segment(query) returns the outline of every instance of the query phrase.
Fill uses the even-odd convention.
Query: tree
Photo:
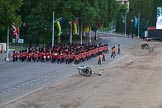
[[[108,27],[110,22],[112,22],[115,18],[117,14],[117,11],[119,6],[116,0],[103,0],[99,2],[98,3],[98,12],[97,17],[99,18],[97,18],[100,24],[101,25],[105,27],[105,26]]]
[[[21,16],[16,13],[20,10],[19,9],[23,3],[23,0],[0,0],[0,20],[1,18],[0,23],[0,29],[5,29],[9,27],[14,23],[17,23],[15,24],[20,25],[21,23],[20,24],[21,20]]]
[[[29,31],[25,34],[30,34],[34,36],[39,36],[41,43],[42,41],[45,42],[50,41],[51,32],[52,26],[52,11],[55,11],[55,19],[62,17],[63,21],[63,30],[68,29],[69,27],[69,21],[73,21],[75,18],[79,18],[80,27],[82,22],[83,23],[89,25],[99,25],[108,26],[110,22],[114,19],[116,15],[116,11],[118,7],[116,0],[104,0],[100,1],[96,0],[38,0],[24,0],[24,4],[21,8],[21,10],[20,14],[22,17],[23,24],[25,22],[26,27],[22,27],[22,28],[26,28],[26,31]],[[25,36],[27,35],[22,35]]]
[[[156,24],[156,15],[157,7],[161,5],[162,5],[161,0],[129,0],[130,4],[130,10],[128,15],[129,17],[128,23],[130,24],[131,22],[131,18],[132,20],[135,16],[136,17],[140,16],[140,35],[144,35],[144,31],[147,30],[148,25],[149,26],[155,26]],[[138,31],[137,29],[139,28],[134,28],[136,35]]]
[[[125,28],[124,30],[125,26],[126,16],[126,12],[128,11],[127,6],[126,4],[119,4],[118,2],[118,7],[116,13],[117,13],[116,16],[116,31],[122,33],[126,32],[125,31]]]

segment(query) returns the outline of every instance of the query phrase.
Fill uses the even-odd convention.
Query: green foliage
[[[108,27],[104,28],[101,28],[97,31],[103,32],[107,32],[111,29]]]
[[[49,42],[51,41],[52,29],[52,13],[54,10],[55,14],[55,19],[57,19],[61,17],[63,18],[63,24],[62,28],[63,32],[65,35],[69,35],[67,31],[69,31],[69,21],[74,21],[74,19],[79,18],[79,28],[81,28],[81,22],[85,25],[93,25],[96,29],[101,26],[108,27],[110,22],[112,22],[116,16],[116,12],[118,9],[118,3],[114,0],[63,0],[0,0],[0,18],[1,18],[0,22],[1,28],[5,28],[9,26],[14,22],[21,26],[20,31],[20,37],[24,39],[28,43],[30,35],[32,36],[32,40],[35,41],[35,37],[39,37],[39,41],[42,43]]]
[[[38,0],[40,1],[34,0],[24,0],[24,4],[21,8],[20,14],[22,17],[22,22],[25,23],[25,28],[23,25],[21,29],[25,29],[23,30],[27,32],[22,32],[26,34],[22,35],[26,37],[23,38],[28,38],[28,35],[32,35],[33,37],[37,36],[41,37],[39,38],[41,42],[41,43],[52,39],[50,38],[45,38],[47,37],[43,35],[45,34],[51,36],[52,30],[52,12],[55,11],[55,20],[61,17],[63,18],[63,24],[62,28],[64,36],[65,35],[69,35],[67,31],[69,31],[69,21],[74,21],[74,19],[79,18],[79,28],[81,28],[81,23],[83,23],[87,25],[99,25],[108,26],[109,22],[114,18],[116,14],[115,12],[117,7],[118,7],[117,4],[116,0],[105,0],[101,1],[95,0]],[[55,28],[55,32],[57,31]],[[104,6],[105,8],[102,7]]]
[[[0,39],[4,40],[2,36],[6,35],[4,31],[14,23],[15,23],[21,27],[20,30],[20,37],[24,39],[25,39],[25,43],[29,41],[29,35],[31,35],[34,42],[39,39],[41,43],[51,42],[52,28],[52,12],[55,11],[55,20],[61,17],[63,18],[63,25],[62,27],[63,35],[69,35],[70,26],[69,22],[74,20],[75,18],[79,18],[79,28],[81,28],[81,22],[85,25],[91,25],[92,29],[95,31],[100,27],[109,27],[109,24],[113,22],[114,23],[116,24],[116,30],[119,32],[123,32],[124,25],[122,16],[124,16],[126,12],[123,12],[127,9],[126,5],[119,4],[116,0],[0,0]],[[134,17],[139,15],[140,12],[141,22],[141,26],[140,24],[141,30],[145,30],[147,26],[155,26],[156,22],[156,11],[157,7],[162,6],[162,4],[161,0],[129,0],[129,11],[127,14],[127,33],[129,33],[134,29],[135,34],[137,32],[137,28],[133,28],[133,24],[131,21]],[[57,36],[55,37],[57,41]]]
[[[23,3],[23,0],[0,0],[0,29],[6,29],[12,25],[13,23],[17,23],[15,24],[20,25],[21,23],[21,17],[22,16],[18,15],[17,11],[18,13],[19,9]]]
[[[132,18],[134,21],[134,17],[136,17],[140,16],[140,34],[146,30],[147,30],[148,25],[149,26],[156,26],[156,15],[157,7],[161,7],[162,5],[162,4],[161,0],[129,0],[129,12],[127,14],[127,33],[129,33],[134,32],[132,33],[138,34],[138,28],[135,28],[133,23],[131,22]],[[117,32],[124,32],[124,27],[125,27],[123,22],[123,18],[121,17],[125,14],[123,12],[119,11],[116,17],[116,28]],[[121,5],[119,10],[124,8],[123,7],[123,6]]]

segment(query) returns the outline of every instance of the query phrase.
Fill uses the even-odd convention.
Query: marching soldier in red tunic
[[[14,50],[13,52],[13,56],[12,54],[13,62],[17,61],[17,54]]]
[[[117,54],[120,54],[120,50],[121,50],[119,43],[118,45],[118,49]]]
[[[32,55],[31,52],[28,52],[27,57],[27,61],[30,62],[31,62]]]
[[[21,54],[22,57],[21,60],[23,63],[26,58],[26,52],[23,51]]]
[[[115,51],[115,47],[114,45],[111,49],[111,58],[114,58],[116,55]]]
[[[102,61],[105,61],[105,52],[102,52]]]
[[[98,64],[101,64],[101,55],[99,55],[98,58]]]

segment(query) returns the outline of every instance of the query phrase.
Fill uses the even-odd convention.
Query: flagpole
[[[90,25],[89,37],[89,42],[91,42],[91,27]]]
[[[139,19],[138,24],[138,37],[139,39],[140,27],[140,13],[138,13],[138,21]]]
[[[70,24],[70,44],[72,44],[72,23],[73,23],[71,19]]]
[[[125,35],[126,37],[127,27],[127,12],[125,12]]]
[[[54,46],[54,22],[55,24],[54,17],[54,10],[53,13],[53,22],[52,35],[52,49]]]
[[[81,21],[81,38],[80,36],[81,42],[81,46],[83,42],[81,41],[83,41],[82,38],[82,34],[83,30],[82,32],[83,24]]]
[[[8,26],[7,35],[7,50],[6,61],[9,61],[9,28]]]

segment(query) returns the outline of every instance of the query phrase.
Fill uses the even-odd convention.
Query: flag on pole
[[[18,27],[14,25],[12,25],[13,29],[13,34],[15,35],[15,39],[18,40],[19,38],[19,27]]]
[[[135,15],[134,20],[134,27],[137,28],[138,26],[138,20],[139,20]]]
[[[62,29],[61,31],[62,27],[62,18],[60,18],[60,19],[56,21],[56,25],[58,30],[58,36],[62,35],[61,34]]]
[[[90,31],[90,27],[87,25],[85,25],[84,28],[84,32],[88,33]]]
[[[73,23],[74,29],[74,34],[78,34],[78,18],[76,18]]]
[[[122,22],[125,23],[126,18],[124,17],[126,16],[121,15],[122,18]]]

